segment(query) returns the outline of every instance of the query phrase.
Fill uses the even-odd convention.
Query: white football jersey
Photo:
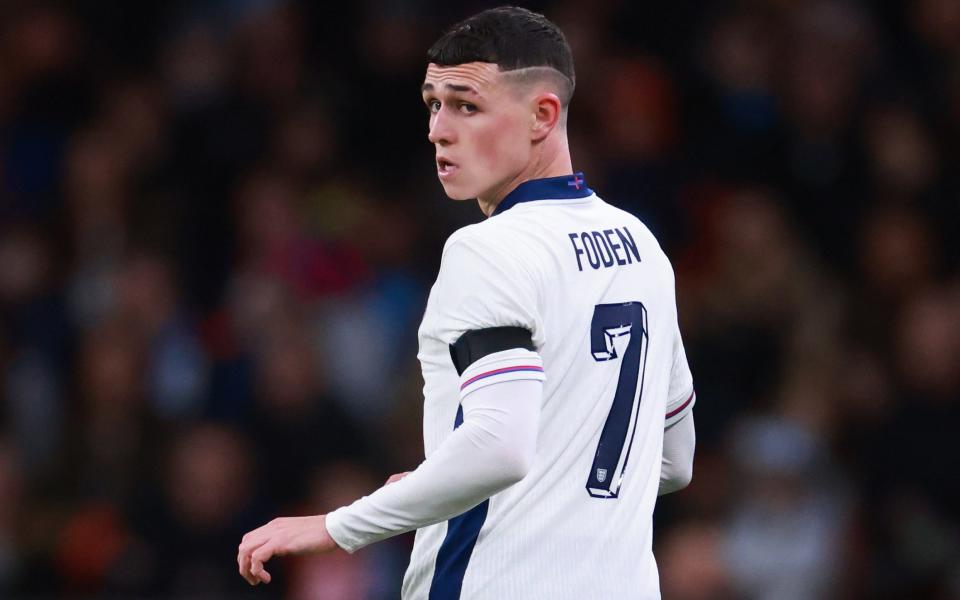
[[[488,220],[459,229],[447,240],[437,280],[431,291],[419,333],[419,353],[424,379],[424,443],[427,456],[444,441],[463,417],[458,412],[461,395],[474,386],[512,379],[545,379],[535,462],[524,479],[454,519],[419,529],[402,590],[407,600],[486,599],[659,599],[658,572],[652,551],[652,516],[659,486],[664,426],[683,418],[694,404],[693,385],[678,327],[673,270],[657,241],[640,220],[598,198],[579,175],[527,181],[507,196]],[[449,347],[467,331],[506,326],[527,328],[542,362],[517,358],[457,375]]]

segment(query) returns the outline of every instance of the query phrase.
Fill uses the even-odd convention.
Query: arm
[[[431,292],[427,310],[432,336],[455,348],[465,339],[481,342],[466,332],[518,328],[526,331],[525,343],[471,346],[476,342],[467,341],[466,359],[450,354],[460,378],[460,400],[464,421],[439,444],[416,470],[365,497],[328,515],[278,519],[245,535],[238,553],[239,572],[253,585],[271,580],[262,563],[274,555],[332,551],[341,547],[350,552],[376,541],[458,515],[525,477],[535,456],[544,375],[540,356],[532,349],[543,345],[544,341],[535,283],[516,256],[505,251],[499,237],[470,226],[453,235],[445,247],[437,280]]]
[[[237,554],[240,573],[252,584],[271,581],[262,564],[275,555],[330,551],[339,548],[352,552],[371,543],[461,514],[496,493],[519,481],[526,475],[535,457],[542,391],[541,372],[536,378],[507,380],[488,384],[484,381],[462,396],[463,422],[416,470],[345,507],[326,515],[278,519],[246,535]],[[530,362],[535,353],[519,349],[499,353],[478,361],[463,374],[462,381],[490,366],[522,356],[524,362]]]
[[[665,427],[663,441],[663,452],[658,495],[668,494],[684,488],[691,482],[696,438],[692,411],[696,400],[696,394],[678,322],[675,329],[673,352],[674,358],[668,390],[668,401],[665,408]]]
[[[689,484],[692,478],[694,452],[695,448],[695,431],[693,415],[691,411],[677,422],[667,427],[664,432],[662,465],[658,495],[668,494],[684,488]]]
[[[503,382],[477,390],[463,400],[464,422],[418,468],[402,479],[328,515],[327,528],[339,546],[350,552],[388,537],[445,520],[462,513],[523,478],[529,470],[535,455],[542,382],[520,380]]]

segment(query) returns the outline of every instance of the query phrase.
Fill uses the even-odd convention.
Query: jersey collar
[[[550,199],[572,199],[585,198],[593,194],[593,190],[588,188],[582,171],[573,174],[564,176],[529,180],[522,183],[507,195],[498,205],[491,216],[499,214],[522,202]]]

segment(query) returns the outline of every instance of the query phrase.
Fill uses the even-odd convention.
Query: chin
[[[477,197],[477,193],[469,190],[462,186],[451,183],[441,183],[445,193],[451,200],[460,201],[473,199]]]

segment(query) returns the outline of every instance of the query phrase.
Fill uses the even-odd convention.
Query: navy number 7
[[[617,498],[622,481],[637,425],[637,417],[641,399],[648,341],[646,308],[638,301],[616,304],[596,304],[591,325],[591,351],[594,359],[599,362],[620,358],[615,343],[616,338],[629,335],[629,341],[622,356],[617,387],[609,414],[604,424],[586,486],[588,493],[594,498]]]

